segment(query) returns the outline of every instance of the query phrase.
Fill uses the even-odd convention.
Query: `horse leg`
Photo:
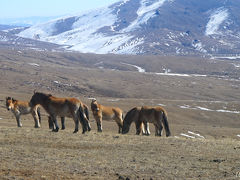
[[[95,120],[96,118],[97,128],[98,128],[98,132],[102,132],[102,117],[96,117]]]
[[[142,133],[143,127],[142,129],[143,124],[142,126],[143,122],[137,121],[136,123],[135,121],[136,131],[136,135],[140,135],[141,131]]]
[[[22,126],[20,119],[20,115],[18,115],[20,114],[16,115],[17,126],[19,127],[23,127]]]
[[[144,122],[145,135],[149,136],[150,135],[149,124],[148,122]]]
[[[54,128],[53,119],[52,121],[51,116],[48,116],[48,119],[49,129],[54,129]]]
[[[33,111],[31,112],[34,119],[35,125],[34,127],[36,128],[40,128],[40,125],[38,113],[36,109],[33,109],[35,110],[31,110]]]
[[[60,129],[64,130],[65,128],[65,117],[61,117],[61,122],[62,128]]]
[[[159,133],[158,131],[160,137],[161,135],[162,137],[162,133],[163,127],[161,123],[159,126]]]
[[[53,132],[58,132],[59,130],[59,126],[58,125],[56,116],[51,116],[51,120],[52,119],[55,126],[55,130],[53,127]]]
[[[159,134],[159,129],[158,125],[154,123],[155,129],[155,136],[158,136]]]
[[[118,133],[121,133],[122,131],[123,124],[123,120],[121,119],[121,115],[120,117],[116,117],[115,120],[119,128]]]

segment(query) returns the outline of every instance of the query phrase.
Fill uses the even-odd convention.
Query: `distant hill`
[[[235,0],[207,0],[209,1],[198,0],[124,0],[104,8],[90,11],[74,16],[64,17],[44,23],[32,26],[18,34],[19,36],[64,45],[68,45],[69,50],[76,50],[82,52],[87,52],[105,54],[105,53],[128,54],[148,54],[181,55],[197,55],[226,54],[240,54],[240,3]]]

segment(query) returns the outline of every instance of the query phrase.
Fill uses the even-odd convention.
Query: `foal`
[[[31,113],[34,119],[35,123],[35,128],[39,128],[40,126],[41,120],[40,107],[38,106],[30,107],[29,102],[21,101],[15,99],[11,97],[6,97],[6,107],[9,112],[11,110],[12,112],[15,116],[17,122],[17,126],[20,127],[22,127],[22,122],[21,124],[20,116],[23,115],[29,114]],[[38,120],[39,118],[39,122]]]
[[[120,108],[116,107],[110,107],[104,106],[100,104],[97,103],[96,99],[93,99],[91,103],[91,109],[93,113],[93,115],[95,119],[97,124],[98,132],[102,132],[102,119],[114,119],[116,122],[119,128],[118,132],[121,133],[123,124],[123,112]]]

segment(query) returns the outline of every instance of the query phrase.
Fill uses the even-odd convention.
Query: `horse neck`
[[[51,101],[49,97],[47,95],[43,94],[42,95],[41,99],[40,97],[41,100],[37,103],[40,104],[47,112],[48,108],[48,105],[47,105],[49,101]]]

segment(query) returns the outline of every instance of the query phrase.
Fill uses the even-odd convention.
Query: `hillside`
[[[125,0],[103,8],[94,10],[74,16],[70,16],[61,18],[44,23],[32,26],[18,34],[19,36],[63,45],[67,45],[67,50],[74,50],[86,53],[93,53],[104,54],[108,53],[121,54],[136,54],[189,55],[194,55],[209,56],[218,54],[229,54],[234,55],[239,54],[240,43],[240,34],[239,30],[240,24],[239,18],[240,4],[234,0],[211,0],[207,2],[200,0],[153,0],[149,1],[143,0]]]

